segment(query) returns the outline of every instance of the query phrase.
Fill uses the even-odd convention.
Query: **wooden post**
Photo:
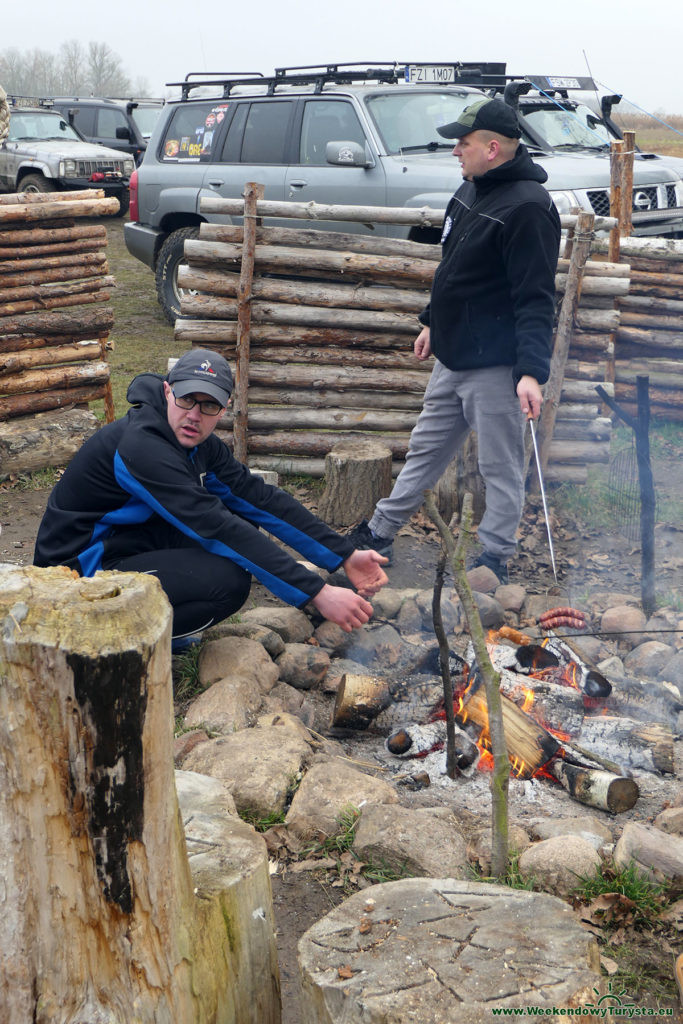
[[[256,205],[258,200],[263,198],[265,186],[252,182],[245,184],[244,199],[244,225],[238,301],[235,386],[234,397],[234,421],[233,425],[234,455],[239,461],[248,464],[248,405],[250,342],[251,304],[257,222]]]
[[[631,235],[632,231],[633,186],[635,144],[635,131],[629,130],[624,132],[623,171],[621,195],[620,228],[620,237],[627,237]]]
[[[3,566],[0,570],[0,872],[2,884],[0,931],[0,1017],[15,1024],[161,1024],[278,1024],[280,1017],[272,937],[254,925],[255,911],[268,920],[270,893],[265,847],[260,882],[243,872],[244,843],[239,846],[240,882],[228,893],[209,878],[205,852],[202,883],[191,876],[174,783],[172,687],[170,657],[171,608],[157,580],[140,573],[102,573],[95,579],[81,579],[69,569]],[[224,879],[233,854],[227,849],[221,867]]]
[[[649,618],[654,612],[656,607],[655,584],[654,536],[655,518],[655,493],[650,456],[649,433],[650,410],[649,393],[649,376],[637,376],[637,410],[636,453],[638,469],[641,508],[640,523],[641,547],[641,597],[643,612]]]
[[[611,177],[610,198],[610,215],[617,218],[618,224],[610,231],[609,242],[609,261],[615,263],[619,261],[620,251],[621,223],[623,215],[622,198],[624,163],[623,157],[624,141],[618,140],[611,143],[610,151],[611,155],[610,164]]]
[[[585,265],[590,252],[594,226],[594,215],[584,211],[578,216],[564,296],[559,317],[550,369],[549,379],[545,387],[543,405],[538,427],[538,441],[541,464],[544,474],[547,467],[551,442],[560,401],[565,369],[572,338],[574,321],[580,298]],[[538,473],[534,470],[531,486],[532,491],[539,491]]]
[[[105,421],[109,423],[113,422],[116,417],[112,391],[111,382],[111,378],[108,378],[105,385],[104,403],[105,417]],[[107,345],[108,335],[104,335],[98,339],[100,347],[102,360],[107,362]]]

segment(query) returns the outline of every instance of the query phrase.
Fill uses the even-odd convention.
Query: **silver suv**
[[[106,196],[118,198],[120,205],[119,216],[127,212],[129,199],[128,182],[134,169],[134,160],[106,147],[86,142],[61,114],[47,106],[23,106],[12,103],[12,97],[8,97],[10,104],[9,135],[0,144],[0,190],[11,192],[39,192],[46,193],[60,190],[103,189]]]
[[[461,181],[458,163],[452,156],[452,145],[439,137],[434,126],[456,120],[464,108],[490,86],[488,79],[501,65],[464,66],[375,64],[276,69],[275,76],[236,75],[207,81],[205,76],[191,74],[180,84],[181,99],[167,102],[148,145],[144,160],[131,179],[131,221],[123,226],[128,251],[155,271],[159,301],[171,323],[181,314],[176,275],[186,238],[196,236],[201,221],[230,222],[227,216],[206,217],[199,212],[202,196],[239,198],[247,181],[264,183],[266,199],[372,206],[444,208]],[[561,214],[578,205],[591,210],[591,195],[609,190],[610,164],[601,157],[543,152],[530,137],[524,139],[548,174],[547,186]],[[665,167],[636,166],[637,187],[666,188],[674,198],[683,224],[683,181]],[[439,242],[439,230],[315,221],[315,227],[393,235],[426,242]]]

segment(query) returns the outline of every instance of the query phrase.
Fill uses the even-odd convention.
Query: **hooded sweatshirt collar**
[[[476,190],[483,192],[502,183],[523,180],[529,180],[538,182],[542,184],[547,181],[548,175],[544,168],[533,162],[525,145],[521,143],[512,159],[488,171],[483,176],[477,176],[472,179]]]

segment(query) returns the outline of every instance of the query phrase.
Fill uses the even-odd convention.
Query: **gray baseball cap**
[[[167,375],[167,380],[178,397],[194,393],[202,393],[211,396],[223,406],[227,405],[233,389],[233,378],[228,362],[219,354],[209,350],[197,348],[182,355]]]
[[[437,128],[437,132],[443,137],[449,139],[461,138],[477,130],[487,130],[509,138],[520,138],[521,131],[516,113],[507,103],[498,99],[481,99],[467,106],[460,115],[458,120]]]

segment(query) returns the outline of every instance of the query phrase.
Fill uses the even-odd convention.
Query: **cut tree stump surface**
[[[554,896],[481,883],[444,879],[415,878],[374,886],[354,895],[310,928],[298,943],[303,993],[303,1024],[386,1024],[411,1021],[428,1024],[491,1024],[492,1008],[537,1006],[545,1008],[587,1007],[599,999],[600,980],[598,947],[592,935],[582,927],[570,907]],[[565,1015],[542,1015],[545,1021],[564,1021]]]

